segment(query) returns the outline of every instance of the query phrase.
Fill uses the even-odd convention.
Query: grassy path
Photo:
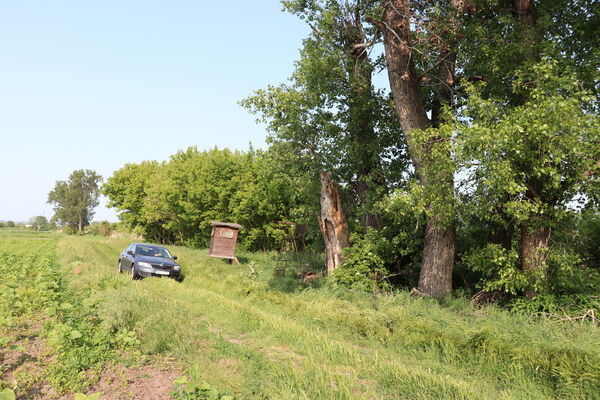
[[[233,265],[205,257],[206,252],[182,248],[172,248],[179,257],[186,276],[182,283],[164,279],[129,280],[127,276],[116,274],[117,257],[128,241],[85,237],[64,237],[58,244],[59,261],[72,289],[85,294],[105,325],[116,331],[133,331],[140,340],[140,349],[146,353],[166,354],[177,358],[185,365],[198,364],[204,379],[243,398],[304,398],[308,399],[387,398],[425,399],[474,398],[591,398],[599,394],[600,384],[600,334],[591,327],[556,326],[546,322],[537,322],[491,309],[478,311],[458,300],[443,307],[426,300],[411,298],[403,294],[378,298],[327,288],[301,287],[291,279],[271,277],[273,256],[258,254],[244,254],[245,264]]]

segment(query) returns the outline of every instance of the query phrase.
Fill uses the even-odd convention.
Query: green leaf
[[[186,377],[185,376],[181,376],[179,377],[173,381],[173,384],[179,386],[186,384],[187,384],[188,381]]]
[[[74,396],[74,400],[87,400],[88,398],[85,394],[81,393],[75,393]]]
[[[0,400],[15,400],[16,398],[16,396],[13,390],[6,388],[0,392]]]
[[[82,337],[82,334],[77,330],[72,330],[70,334],[70,338],[73,339],[78,339]]]

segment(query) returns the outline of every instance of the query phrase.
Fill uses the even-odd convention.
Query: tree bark
[[[325,246],[326,260],[326,270],[328,274],[340,266],[343,262],[343,249],[349,246],[349,232],[345,217],[342,208],[342,204],[337,183],[332,181],[329,173],[321,170],[321,215],[319,219],[319,223],[323,236]]]
[[[516,18],[520,21],[522,25],[529,27],[534,27],[536,24],[536,15],[534,1],[532,0],[513,0],[513,11]]]
[[[545,276],[547,273],[548,245],[551,230],[547,227],[543,227],[534,229],[524,226],[521,230],[521,251],[522,267],[525,272],[530,272],[536,269],[543,270]],[[536,293],[535,289],[528,287],[524,294],[527,299],[531,299]]]
[[[421,185],[426,186],[426,175],[423,162],[411,133],[415,130],[425,130],[430,126],[421,92],[420,83],[417,76],[411,52],[410,11],[410,0],[384,0],[384,9],[382,19],[385,53],[389,79],[395,107],[415,171]],[[455,228],[453,224],[445,226],[441,223],[442,217],[434,215],[428,218],[426,228],[419,284],[419,291],[437,298],[442,298],[451,294],[455,241]],[[447,74],[453,79],[454,59],[450,59],[440,66],[440,73]],[[443,179],[435,184],[453,185],[451,173],[448,179]],[[438,93],[438,97],[450,97],[445,93]]]
[[[423,265],[422,263],[418,287],[420,291],[436,298],[443,298],[451,295],[452,285],[452,273],[454,257],[455,243],[455,231],[454,227],[442,229],[438,228],[438,222],[435,217],[428,219],[425,232],[425,245],[423,251]]]

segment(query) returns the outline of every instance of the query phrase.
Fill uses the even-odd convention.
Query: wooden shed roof
[[[233,223],[229,223],[217,221],[211,221],[212,225],[215,226],[221,226],[228,227],[234,229],[240,230],[243,229],[243,226],[238,224]]]

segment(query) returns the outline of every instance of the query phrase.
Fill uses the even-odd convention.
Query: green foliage
[[[139,344],[128,333],[125,341],[121,332],[113,331],[99,320],[94,305],[87,300],[89,292],[70,290],[63,274],[59,273],[54,254],[55,240],[51,237],[47,240],[7,240],[0,237],[0,257],[2,261],[3,279],[0,283],[0,331],[23,324],[31,320],[39,320],[42,314],[45,320],[41,334],[47,338],[47,344],[52,350],[52,361],[44,366],[44,379],[60,393],[67,391],[80,390],[93,383],[95,374],[88,374],[85,372],[102,369],[106,361],[117,358],[113,350],[118,347],[126,349],[132,348]],[[76,267],[80,271],[87,267],[79,262]],[[73,268],[69,268],[69,273],[73,275]]]
[[[543,283],[543,276],[533,276],[524,272],[520,269],[519,256],[518,252],[514,250],[508,250],[497,244],[488,243],[484,248],[474,249],[462,259],[468,268],[481,274],[481,288],[486,292],[501,291],[514,295],[521,293],[528,287],[534,287],[539,288],[542,281]]]
[[[600,133],[596,116],[584,111],[589,98],[570,74],[559,71],[557,64],[547,60],[528,71],[520,74],[515,81],[515,91],[526,86],[530,92],[530,100],[521,106],[507,109],[499,101],[483,99],[475,88],[469,89],[470,96],[467,106],[467,113],[472,119],[472,123],[463,127],[457,149],[465,161],[465,168],[469,181],[477,184],[473,193],[474,199],[473,205],[484,215],[491,219],[499,206],[506,218],[536,226],[558,222],[564,215],[568,203],[577,195],[593,191],[595,184],[592,171],[597,169]],[[536,85],[531,88],[532,80]]]
[[[97,400],[100,398],[101,394],[102,393],[98,393],[87,395],[86,395],[82,393],[75,393],[74,396],[74,400]]]
[[[6,227],[10,228],[14,228],[16,226],[14,222],[15,221],[10,221],[10,220],[6,222]]]
[[[16,398],[16,396],[13,390],[6,388],[4,390],[0,391],[0,400],[15,400]]]
[[[374,242],[368,238],[363,237],[356,234],[351,234],[351,246],[343,250],[345,261],[341,266],[333,271],[332,278],[335,282],[353,289],[374,292],[377,290],[389,290],[391,285],[384,279],[389,273],[384,265],[384,260],[377,253],[376,246]]]
[[[205,381],[201,379],[201,372],[198,364],[194,364],[189,370],[189,378],[182,376],[176,379],[172,384],[176,387],[169,394],[174,400],[234,400],[235,398],[227,393],[218,390]]]
[[[90,233],[94,235],[105,236],[110,236],[113,230],[111,225],[108,221],[104,220],[105,221],[97,222],[93,222],[93,223],[89,225],[88,229]]]
[[[253,263],[254,271],[205,257],[206,252],[181,247],[176,250],[186,271],[186,279],[180,283],[158,278],[133,282],[115,273],[113,255],[122,249],[125,240],[71,236],[63,238],[59,247],[61,264],[68,266],[82,254],[92,262],[89,271],[72,278],[73,287],[85,293],[89,289],[100,318],[112,330],[137,333],[140,351],[173,357],[188,365],[198,364],[202,368],[198,378],[214,388],[224,389],[240,398],[335,398],[343,395],[347,398],[394,398],[400,391],[410,398],[428,397],[433,399],[460,398],[593,398],[600,385],[598,370],[600,359],[597,328],[588,323],[581,325],[557,324],[543,316],[539,319],[500,310],[495,307],[477,309],[466,299],[449,300],[442,305],[430,299],[412,297],[405,292],[372,295],[334,285],[282,287],[272,283],[282,278],[272,276],[276,254],[240,253],[239,257]]]
[[[76,226],[68,225],[63,225],[62,228],[62,232],[65,234],[74,234],[77,232],[77,228]]]
[[[80,232],[84,228],[94,216],[94,208],[98,205],[99,189],[99,184],[102,180],[101,176],[90,170],[77,170],[72,172],[67,181],[57,181],[53,190],[49,192],[47,202],[53,204],[55,215],[52,219],[64,225],[69,225],[73,227],[77,227]]]
[[[382,70],[383,58],[373,56],[365,45],[379,37],[379,31],[369,23],[367,17],[376,15],[380,9],[379,1],[352,1],[348,3],[327,0],[309,1],[283,1],[284,9],[304,20],[313,28],[309,36],[305,38],[289,84],[272,85],[256,91],[240,103],[251,112],[258,115],[258,122],[266,124],[272,148],[283,149],[291,161],[303,166],[310,180],[318,183],[320,170],[328,171],[334,181],[340,183],[345,195],[344,210],[352,230],[354,223],[362,220],[362,230],[377,223],[369,222],[377,219],[373,212],[373,205],[405,178],[408,162],[404,145],[398,133],[399,127],[389,95],[372,84],[373,76]]]
[[[211,220],[240,223],[244,228],[238,239],[240,249],[274,249],[280,244],[276,239],[277,221],[292,218],[298,222],[315,213],[318,206],[318,198],[307,199],[307,192],[314,196],[314,189],[299,172],[295,174],[281,165],[276,158],[282,154],[251,150],[247,153],[216,149],[200,152],[195,148],[190,148],[172,156],[168,163],[145,162],[138,165],[127,165],[110,177],[104,186],[103,193],[109,197],[109,206],[118,208],[123,223],[150,240],[163,243],[184,243],[197,247],[208,247],[211,231]]]
[[[52,229],[52,223],[51,225],[45,216],[35,216],[37,217],[32,217],[30,220],[31,229],[39,231],[46,231]]]

